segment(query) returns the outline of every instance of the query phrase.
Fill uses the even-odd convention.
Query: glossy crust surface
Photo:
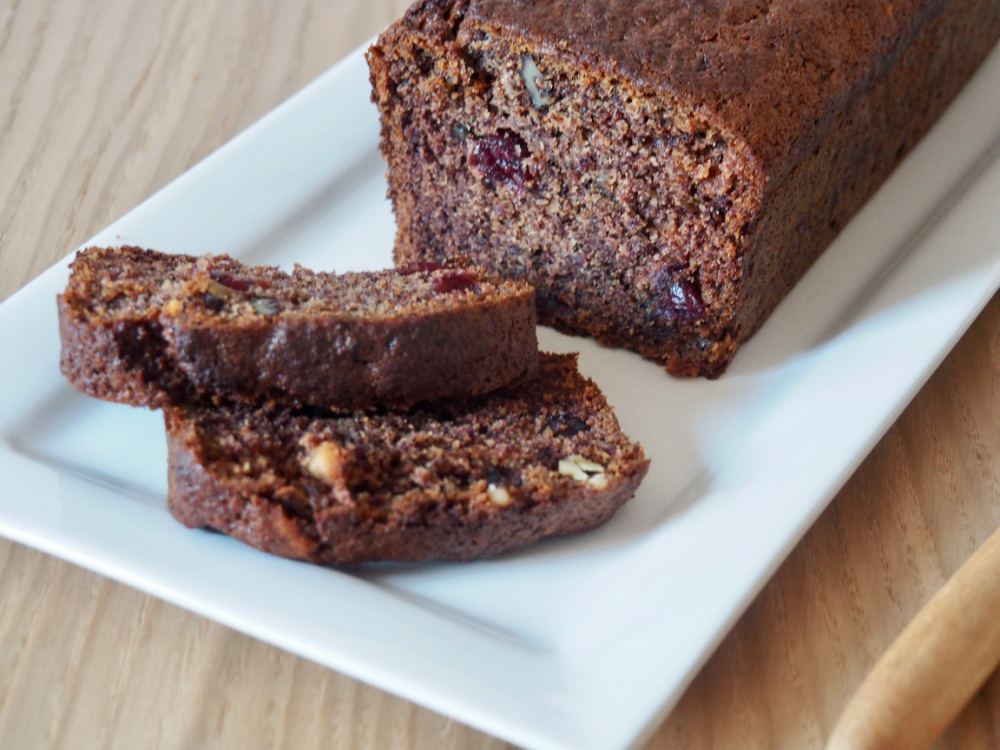
[[[470,247],[473,260],[502,275],[529,280],[537,289],[540,322],[640,352],[678,375],[718,376],[796,282],[943,111],[1000,37],[1000,3],[995,0],[895,0],[891,2],[802,0],[421,0],[371,48],[368,55],[397,223],[396,262],[448,258]]]
[[[317,563],[343,564],[379,560],[467,560],[490,556],[528,545],[542,538],[588,530],[606,521],[635,492],[649,465],[640,447],[626,438],[599,388],[577,372],[575,355],[542,355],[538,378],[471,401],[439,403],[405,412],[334,416],[243,408],[169,408],[165,410],[169,452],[169,510],[188,527],[210,527],[266,552]]]
[[[67,288],[58,301],[62,345],[61,370],[78,390],[101,399],[154,408],[176,403],[234,400],[327,408],[406,407],[420,402],[486,393],[534,372],[538,362],[533,290],[525,283],[491,282],[466,269],[420,267],[411,270],[333,275],[297,269],[289,275],[273,268],[245,266],[226,256],[196,258],[125,247],[118,249],[89,248],[77,256]]]

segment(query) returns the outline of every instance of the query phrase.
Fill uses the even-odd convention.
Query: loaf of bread
[[[420,0],[370,48],[368,59],[382,126],[381,149],[388,162],[389,189],[398,225],[396,263],[443,260],[467,252],[477,264],[505,277],[527,280],[536,287],[540,322],[640,352],[678,375],[718,376],[794,284],[947,106],[1000,36],[1000,4],[995,0],[907,0],[847,2],[809,0]]]
[[[419,264],[406,269],[335,275],[297,269],[290,275],[269,267],[248,267],[226,256],[196,258],[125,247],[118,249],[89,248],[76,256],[67,288],[58,300],[62,346],[61,369],[71,383],[83,393],[107,400],[147,407],[221,400],[328,408],[406,407],[421,402],[483,394],[532,374],[537,367],[534,294],[525,282],[489,281],[468,269]]]
[[[263,409],[242,405],[226,407],[185,406],[165,408],[169,456],[169,509],[186,526],[215,529],[262,550],[282,556],[320,563],[353,563],[375,560],[469,560],[519,548],[542,538],[587,530],[607,520],[635,492],[649,465],[640,447],[624,436],[610,408],[594,383],[578,374],[575,355],[542,355],[538,377],[474,400],[440,402],[406,411],[334,415],[303,411]]]

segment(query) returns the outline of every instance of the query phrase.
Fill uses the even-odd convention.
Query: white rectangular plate
[[[0,306],[0,477],[0,534],[58,555],[526,747],[593,750],[634,747],[654,729],[708,655],[822,509],[997,289],[1000,278],[1000,54],[996,51],[944,118],[803,280],[720,381],[679,381],[633,355],[541,330],[544,349],[581,352],[581,368],[604,388],[627,432],[643,443],[653,463],[637,497],[602,529],[482,563],[330,569],[270,557],[218,535],[181,528],[166,512],[165,446],[159,414],[89,400],[73,391],[59,375],[55,296],[66,283],[66,261],[51,269]],[[172,252],[229,254],[248,262],[346,271],[389,267],[394,228],[377,147],[378,118],[368,98],[367,70],[360,51],[92,240],[93,244],[134,244]]]

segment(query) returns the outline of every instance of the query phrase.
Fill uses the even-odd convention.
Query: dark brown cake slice
[[[396,261],[438,260],[471,251],[474,261],[501,275],[529,280],[537,289],[540,322],[640,352],[676,374],[718,376],[797,280],[941,113],[1000,36],[1000,4],[995,0],[901,0],[848,3],[788,0],[421,0],[368,51],[375,100],[381,111],[382,145],[398,227]]]
[[[640,447],[623,434],[612,411],[594,383],[578,374],[575,355],[542,355],[538,378],[471,401],[439,403],[405,412],[319,416],[302,412],[234,407],[172,407],[165,410],[169,455],[169,510],[188,527],[210,527],[266,552],[319,563],[352,563],[377,560],[469,560],[519,548],[543,538],[586,530],[605,522],[634,493],[649,466]]]
[[[247,267],[226,256],[196,258],[125,247],[118,249],[89,248],[75,258],[68,286],[58,300],[62,346],[61,370],[79,391],[106,400],[151,407],[216,398],[342,408],[405,406],[436,399],[483,394],[534,372],[537,366],[534,295],[528,284],[486,280],[470,269],[418,264],[409,269],[335,275],[297,268],[290,275],[269,267]]]

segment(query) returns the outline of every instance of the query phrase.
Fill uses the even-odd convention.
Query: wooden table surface
[[[0,5],[0,301],[263,115],[399,15],[408,0],[1,0]],[[1000,301],[995,299],[785,562],[691,685],[679,704],[649,742],[647,748],[820,748],[851,691],[915,612],[1000,522]],[[92,573],[14,543],[0,539],[0,748],[501,748],[506,743]],[[1000,682],[995,675],[935,747],[962,749],[1000,747]]]

